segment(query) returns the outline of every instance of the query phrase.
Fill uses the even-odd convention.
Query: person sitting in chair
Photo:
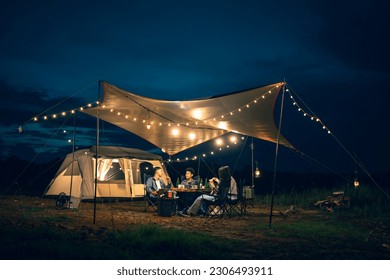
[[[191,216],[195,216],[199,213],[201,215],[205,215],[207,211],[205,203],[201,203],[205,201],[210,203],[214,203],[218,199],[222,200],[226,198],[233,199],[233,198],[237,199],[237,184],[234,178],[232,177],[228,166],[222,166],[218,171],[220,179],[213,177],[215,178],[210,179],[210,186],[212,189],[210,195],[204,194],[200,195],[189,208],[185,211],[180,211],[179,214],[180,215],[188,217]]]
[[[193,178],[195,172],[193,168],[189,167],[185,169],[185,178],[181,183],[181,185],[183,185],[187,187],[195,185],[199,185],[199,182]]]
[[[162,168],[160,167],[154,167],[154,175],[153,177],[149,177],[146,181],[145,186],[146,191],[149,193],[150,197],[158,198],[158,190],[167,188],[171,188],[171,181],[169,176],[166,177],[167,181],[166,185],[162,179]]]

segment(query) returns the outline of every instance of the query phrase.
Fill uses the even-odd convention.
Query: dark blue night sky
[[[303,100],[324,122],[341,143],[358,156],[368,169],[374,172],[389,172],[388,123],[390,46],[388,38],[390,27],[388,12],[389,4],[384,1],[210,1],[10,1],[3,3],[0,13],[0,88],[2,99],[0,106],[0,152],[3,159],[14,155],[30,160],[37,151],[43,154],[35,160],[43,161],[58,156],[62,157],[72,149],[68,142],[74,119],[61,118],[43,123],[28,122],[32,117],[67,99],[50,112],[59,112],[96,101],[99,79],[140,95],[171,100],[198,98],[238,91],[285,80]],[[323,133],[322,129],[298,114],[291,102],[286,100],[282,133],[299,149],[327,165],[341,171],[353,171],[353,163],[333,138]],[[105,123],[101,143],[151,149],[148,145],[127,133]],[[80,115],[78,120],[78,145],[94,145],[95,130],[93,118]],[[255,140],[256,159],[264,166],[272,168],[275,145]],[[288,151],[281,150],[281,169],[305,171],[306,165],[294,163],[300,158]],[[19,134],[17,130],[21,124],[23,132]],[[236,156],[239,152],[237,148],[231,152]]]

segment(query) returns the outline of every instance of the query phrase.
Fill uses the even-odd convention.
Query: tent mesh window
[[[108,182],[111,181],[123,181],[125,180],[125,176],[118,162],[112,162],[110,168],[102,181]]]

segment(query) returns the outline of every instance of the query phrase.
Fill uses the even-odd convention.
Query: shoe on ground
[[[214,208],[212,212],[211,211],[210,216],[218,216],[222,214],[222,210],[220,208],[216,207],[217,208]]]

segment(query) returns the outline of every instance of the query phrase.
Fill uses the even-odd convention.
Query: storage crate
[[[166,217],[168,217],[172,216],[176,214],[177,203],[176,202],[177,199],[172,198],[159,198],[157,201],[157,209],[158,215]]]

